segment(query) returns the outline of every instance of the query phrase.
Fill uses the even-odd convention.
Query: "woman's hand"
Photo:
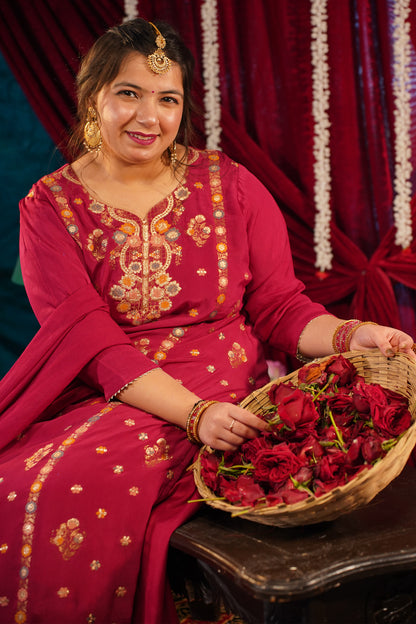
[[[366,350],[378,347],[385,357],[390,357],[399,352],[406,353],[416,361],[416,355],[412,348],[414,343],[412,337],[402,331],[389,327],[373,324],[365,324],[358,327],[354,332],[351,338],[350,345],[350,350]]]
[[[201,417],[198,429],[198,434],[201,441],[214,449],[223,450],[235,450],[245,441],[256,437],[260,431],[266,430],[268,426],[267,423],[248,411],[238,406],[231,403],[223,403],[219,402],[208,407]]]

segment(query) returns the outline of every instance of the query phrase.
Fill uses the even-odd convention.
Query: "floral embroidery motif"
[[[186,329],[184,328],[178,327],[173,329],[166,339],[164,339],[157,350],[154,354],[153,357],[155,361],[161,361],[166,359],[168,351],[174,347],[177,342],[185,335]]]
[[[126,595],[127,591],[126,587],[120,586],[115,590],[115,593],[116,597],[123,597]]]
[[[99,454],[104,454],[108,452],[108,451],[107,447],[103,446],[98,446],[96,449],[96,453]]]
[[[5,596],[0,596],[0,607],[4,607],[8,606],[9,602],[9,599]]]
[[[10,503],[11,502],[15,500],[17,496],[17,493],[14,491],[13,491],[8,494],[7,499]]]
[[[228,285],[228,249],[226,236],[225,217],[225,213],[221,183],[220,172],[220,167],[218,163],[219,155],[215,152],[209,152],[208,158],[212,162],[209,166],[209,173],[211,193],[211,199],[213,207],[213,215],[216,222],[215,231],[217,241],[216,246],[218,262],[218,277],[219,293],[217,297],[217,303],[219,306],[223,304],[226,298],[226,292]],[[217,310],[213,310],[210,315],[212,317],[216,316]]]
[[[58,184],[56,178],[50,175],[42,177],[42,181],[50,190],[54,194],[56,201],[61,208],[60,214],[62,219],[64,222],[69,233],[74,239],[81,248],[82,246],[79,235],[79,228],[75,222],[73,213],[68,204],[68,201],[65,195],[62,191],[62,187]]]
[[[164,438],[160,438],[153,446],[147,445],[145,447],[145,464],[149,465],[157,463],[171,459],[169,452],[169,446]]]
[[[29,497],[25,506],[25,516],[23,526],[23,539],[21,565],[19,572],[20,579],[17,594],[17,610],[14,617],[16,622],[25,622],[26,620],[28,593],[28,580],[30,572],[31,559],[31,555],[27,556],[28,552],[27,546],[31,546],[33,538],[37,509],[38,500],[42,490],[37,485],[44,483],[60,459],[66,455],[70,451],[72,447],[62,443],[58,449],[51,455],[46,466],[42,468],[34,482],[35,487],[31,487]],[[85,424],[76,429],[72,435],[72,440],[75,441],[96,422],[98,422],[103,414],[113,410],[119,403],[115,403],[112,405],[107,405],[94,415],[89,418]],[[78,531],[71,521],[68,529]],[[95,400],[90,404],[95,404]]]
[[[0,547],[0,554],[4,554],[6,553],[8,549],[8,545],[4,543]]]
[[[136,486],[134,486],[129,489],[129,494],[132,496],[137,496],[139,493],[139,488]]]
[[[26,471],[30,469],[36,465],[42,459],[49,453],[53,446],[53,443],[51,443],[46,446],[42,448],[37,451],[30,457],[24,460],[26,465],[25,469]]]
[[[83,489],[82,485],[78,484],[74,484],[70,489],[73,494],[78,494],[82,492],[83,490]]]
[[[61,587],[57,592],[58,597],[60,598],[64,598],[68,597],[69,593],[70,593],[68,588],[66,587]]]
[[[124,472],[124,467],[121,465],[117,465],[113,467],[113,472],[116,474],[120,474]]]
[[[84,541],[85,533],[79,529],[79,521],[75,518],[71,518],[66,523],[62,523],[56,531],[54,536],[50,540],[51,543],[57,546],[64,560],[68,560],[73,556],[74,556]]]
[[[100,564],[99,560],[94,560],[90,563],[90,567],[93,571],[97,571],[101,566],[101,562]]]
[[[202,247],[208,239],[211,233],[211,227],[206,223],[206,219],[204,215],[196,215],[195,217],[191,218],[188,224],[187,230],[187,234],[193,239],[195,243],[198,247]]]
[[[108,245],[108,240],[101,229],[94,229],[93,232],[88,235],[87,242],[87,248],[92,254],[96,260],[100,261],[105,257]]]
[[[132,540],[130,536],[123,536],[120,540],[120,544],[124,547],[128,546],[131,544]]]
[[[203,268],[198,268],[200,269],[196,269],[198,270],[196,271],[199,276],[205,276],[207,274],[207,270]]]
[[[172,279],[168,271],[175,255],[177,264],[181,258],[182,248],[176,243],[180,236],[180,231],[165,218],[172,212],[174,205],[174,196],[170,195],[167,200],[164,210],[153,218],[150,224],[144,219],[135,221],[114,213],[114,209],[108,208],[109,213],[116,219],[123,222],[123,226],[114,235],[115,242],[119,245],[119,249],[114,251],[112,256],[113,262],[118,256],[123,275],[119,281],[110,288],[109,294],[117,303],[117,310],[134,324],[138,324],[158,318],[172,307],[172,300],[181,290],[179,283]]]
[[[228,351],[228,356],[231,366],[235,368],[241,364],[247,362],[247,358],[245,349],[238,343],[234,342],[232,346],[232,349]]]
[[[100,508],[96,511],[96,515],[98,519],[102,519],[106,517],[108,513],[105,509],[101,508]]]

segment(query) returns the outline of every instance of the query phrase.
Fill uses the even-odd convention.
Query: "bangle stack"
[[[354,333],[360,326],[368,324],[377,324],[371,321],[362,321],[355,319],[349,319],[351,320],[344,321],[338,325],[334,332],[332,341],[332,345],[335,353],[341,353],[346,352],[350,350],[350,345],[352,337]]]
[[[201,399],[195,403],[190,412],[187,419],[186,424],[186,432],[188,440],[195,444],[201,445],[202,443],[199,437],[198,432],[198,427],[200,419],[202,415],[209,406],[218,402],[214,400],[207,400]]]

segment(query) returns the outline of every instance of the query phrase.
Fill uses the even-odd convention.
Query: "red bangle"
[[[214,400],[205,400],[201,399],[195,403],[190,412],[187,419],[186,426],[186,431],[187,437],[192,443],[197,444],[202,444],[198,434],[198,427],[200,419],[202,415],[209,406],[218,402]]]

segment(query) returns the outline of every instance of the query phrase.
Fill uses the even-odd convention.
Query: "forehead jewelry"
[[[163,51],[166,45],[166,40],[157,28],[152,22],[149,22],[155,30],[157,35],[155,41],[157,48],[155,52],[147,56],[147,58],[150,69],[155,73],[159,74],[163,74],[168,72],[171,66],[171,60],[167,57]]]

